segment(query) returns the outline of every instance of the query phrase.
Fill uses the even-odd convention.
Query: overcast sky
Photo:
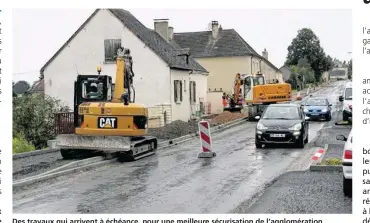
[[[174,26],[174,32],[203,31],[208,29],[208,24],[213,20],[217,20],[224,29],[235,29],[260,55],[265,47],[269,54],[269,60],[279,68],[285,61],[288,47],[300,28],[311,28],[319,38],[326,53],[341,60],[349,60],[352,56],[348,53],[352,51],[352,15],[350,10],[272,10],[264,9],[218,10],[200,9],[196,10],[180,9],[130,9],[129,11],[145,25],[149,28],[154,28],[153,18],[166,18],[170,20],[170,25]],[[40,69],[90,15],[95,9],[18,9],[13,11],[13,81],[24,80],[32,82],[38,79]]]

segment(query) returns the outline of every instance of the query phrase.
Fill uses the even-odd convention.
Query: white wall
[[[165,62],[146,46],[117,19],[108,10],[100,10],[85,27],[53,61],[49,65],[44,71],[45,83],[45,94],[56,97],[66,102],[73,109],[74,82],[77,75],[76,66],[80,74],[96,74],[96,67],[101,64],[102,66],[102,74],[112,76],[113,82],[115,78],[115,64],[104,64],[104,39],[116,39],[121,38],[123,47],[130,48],[134,63],[134,85],[136,92],[136,102],[148,106],[152,106],[156,104],[170,103],[170,70]]]
[[[179,70],[171,69],[171,79],[170,83],[171,89],[171,94],[172,116],[172,121],[177,120],[188,121],[190,118],[190,110],[189,87],[189,71],[183,71]],[[174,80],[178,80],[182,81],[183,86],[182,91],[183,99],[181,103],[176,103],[174,100]],[[186,86],[186,91],[184,91],[184,86]],[[184,79],[186,83],[184,85]]]
[[[222,100],[223,92],[208,92],[207,99],[210,104],[211,108],[211,114],[218,114],[223,112],[223,107]]]
[[[196,104],[199,104],[200,102],[200,98],[203,99],[203,102],[207,102],[207,76],[199,73],[192,73],[194,74],[190,74],[190,78],[189,81],[196,81]],[[189,87],[189,84],[187,84],[187,91]]]

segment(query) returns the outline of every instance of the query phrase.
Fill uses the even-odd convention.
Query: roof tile
[[[218,57],[246,56],[255,56],[261,58],[273,68],[278,71],[280,70],[270,62],[257,53],[234,29],[220,29],[218,35],[216,39],[212,37],[212,31],[191,32],[181,33],[174,33],[174,38],[172,42],[184,48],[190,48],[191,55],[195,58]]]

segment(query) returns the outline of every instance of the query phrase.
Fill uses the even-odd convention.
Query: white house
[[[102,65],[102,74],[110,75],[115,82],[115,62],[113,58],[118,46],[129,48],[133,57],[134,83],[136,94],[136,102],[151,107],[167,107],[165,121],[170,122],[176,120],[188,121],[194,111],[194,104],[199,104],[202,100],[206,100],[206,89],[208,72],[183,49],[170,43],[171,31],[167,20],[155,20],[154,24],[155,30],[148,29],[129,12],[121,9],[97,9],[41,69],[41,76],[43,77],[45,94],[63,100],[71,109],[73,106],[74,84],[77,74],[96,74],[97,65]]]

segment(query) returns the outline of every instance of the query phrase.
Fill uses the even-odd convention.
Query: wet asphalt
[[[230,212],[255,196],[269,185],[271,181],[288,170],[299,170],[308,168],[319,131],[324,126],[325,122],[310,122],[309,142],[304,149],[288,148],[272,148],[256,149],[254,143],[254,136],[256,123],[247,122],[239,126],[214,135],[212,139],[214,151],[218,154],[214,159],[206,160],[197,158],[200,149],[199,140],[195,139],[184,144],[158,151],[156,155],[129,163],[114,163],[92,170],[62,177],[55,180],[42,183],[21,191],[16,191],[13,196],[13,213],[225,213]],[[321,89],[315,94],[327,96],[335,109],[338,98],[344,86],[344,81]]]
[[[345,197],[343,193],[342,182],[342,172],[338,171],[315,171],[306,170],[302,171],[293,171],[285,173],[274,180],[268,188],[254,198],[245,201],[232,211],[235,213],[266,213],[273,214],[277,213],[294,214],[348,214],[352,213],[352,198]],[[337,107],[333,113],[333,120],[324,124],[322,129],[318,132],[317,137],[314,141],[313,148],[319,148],[328,145],[328,149],[324,156],[324,159],[337,158],[341,158],[343,151],[344,142],[336,140],[336,135],[341,134],[348,136],[352,126],[350,125],[335,125],[335,121],[342,120],[340,109]]]

